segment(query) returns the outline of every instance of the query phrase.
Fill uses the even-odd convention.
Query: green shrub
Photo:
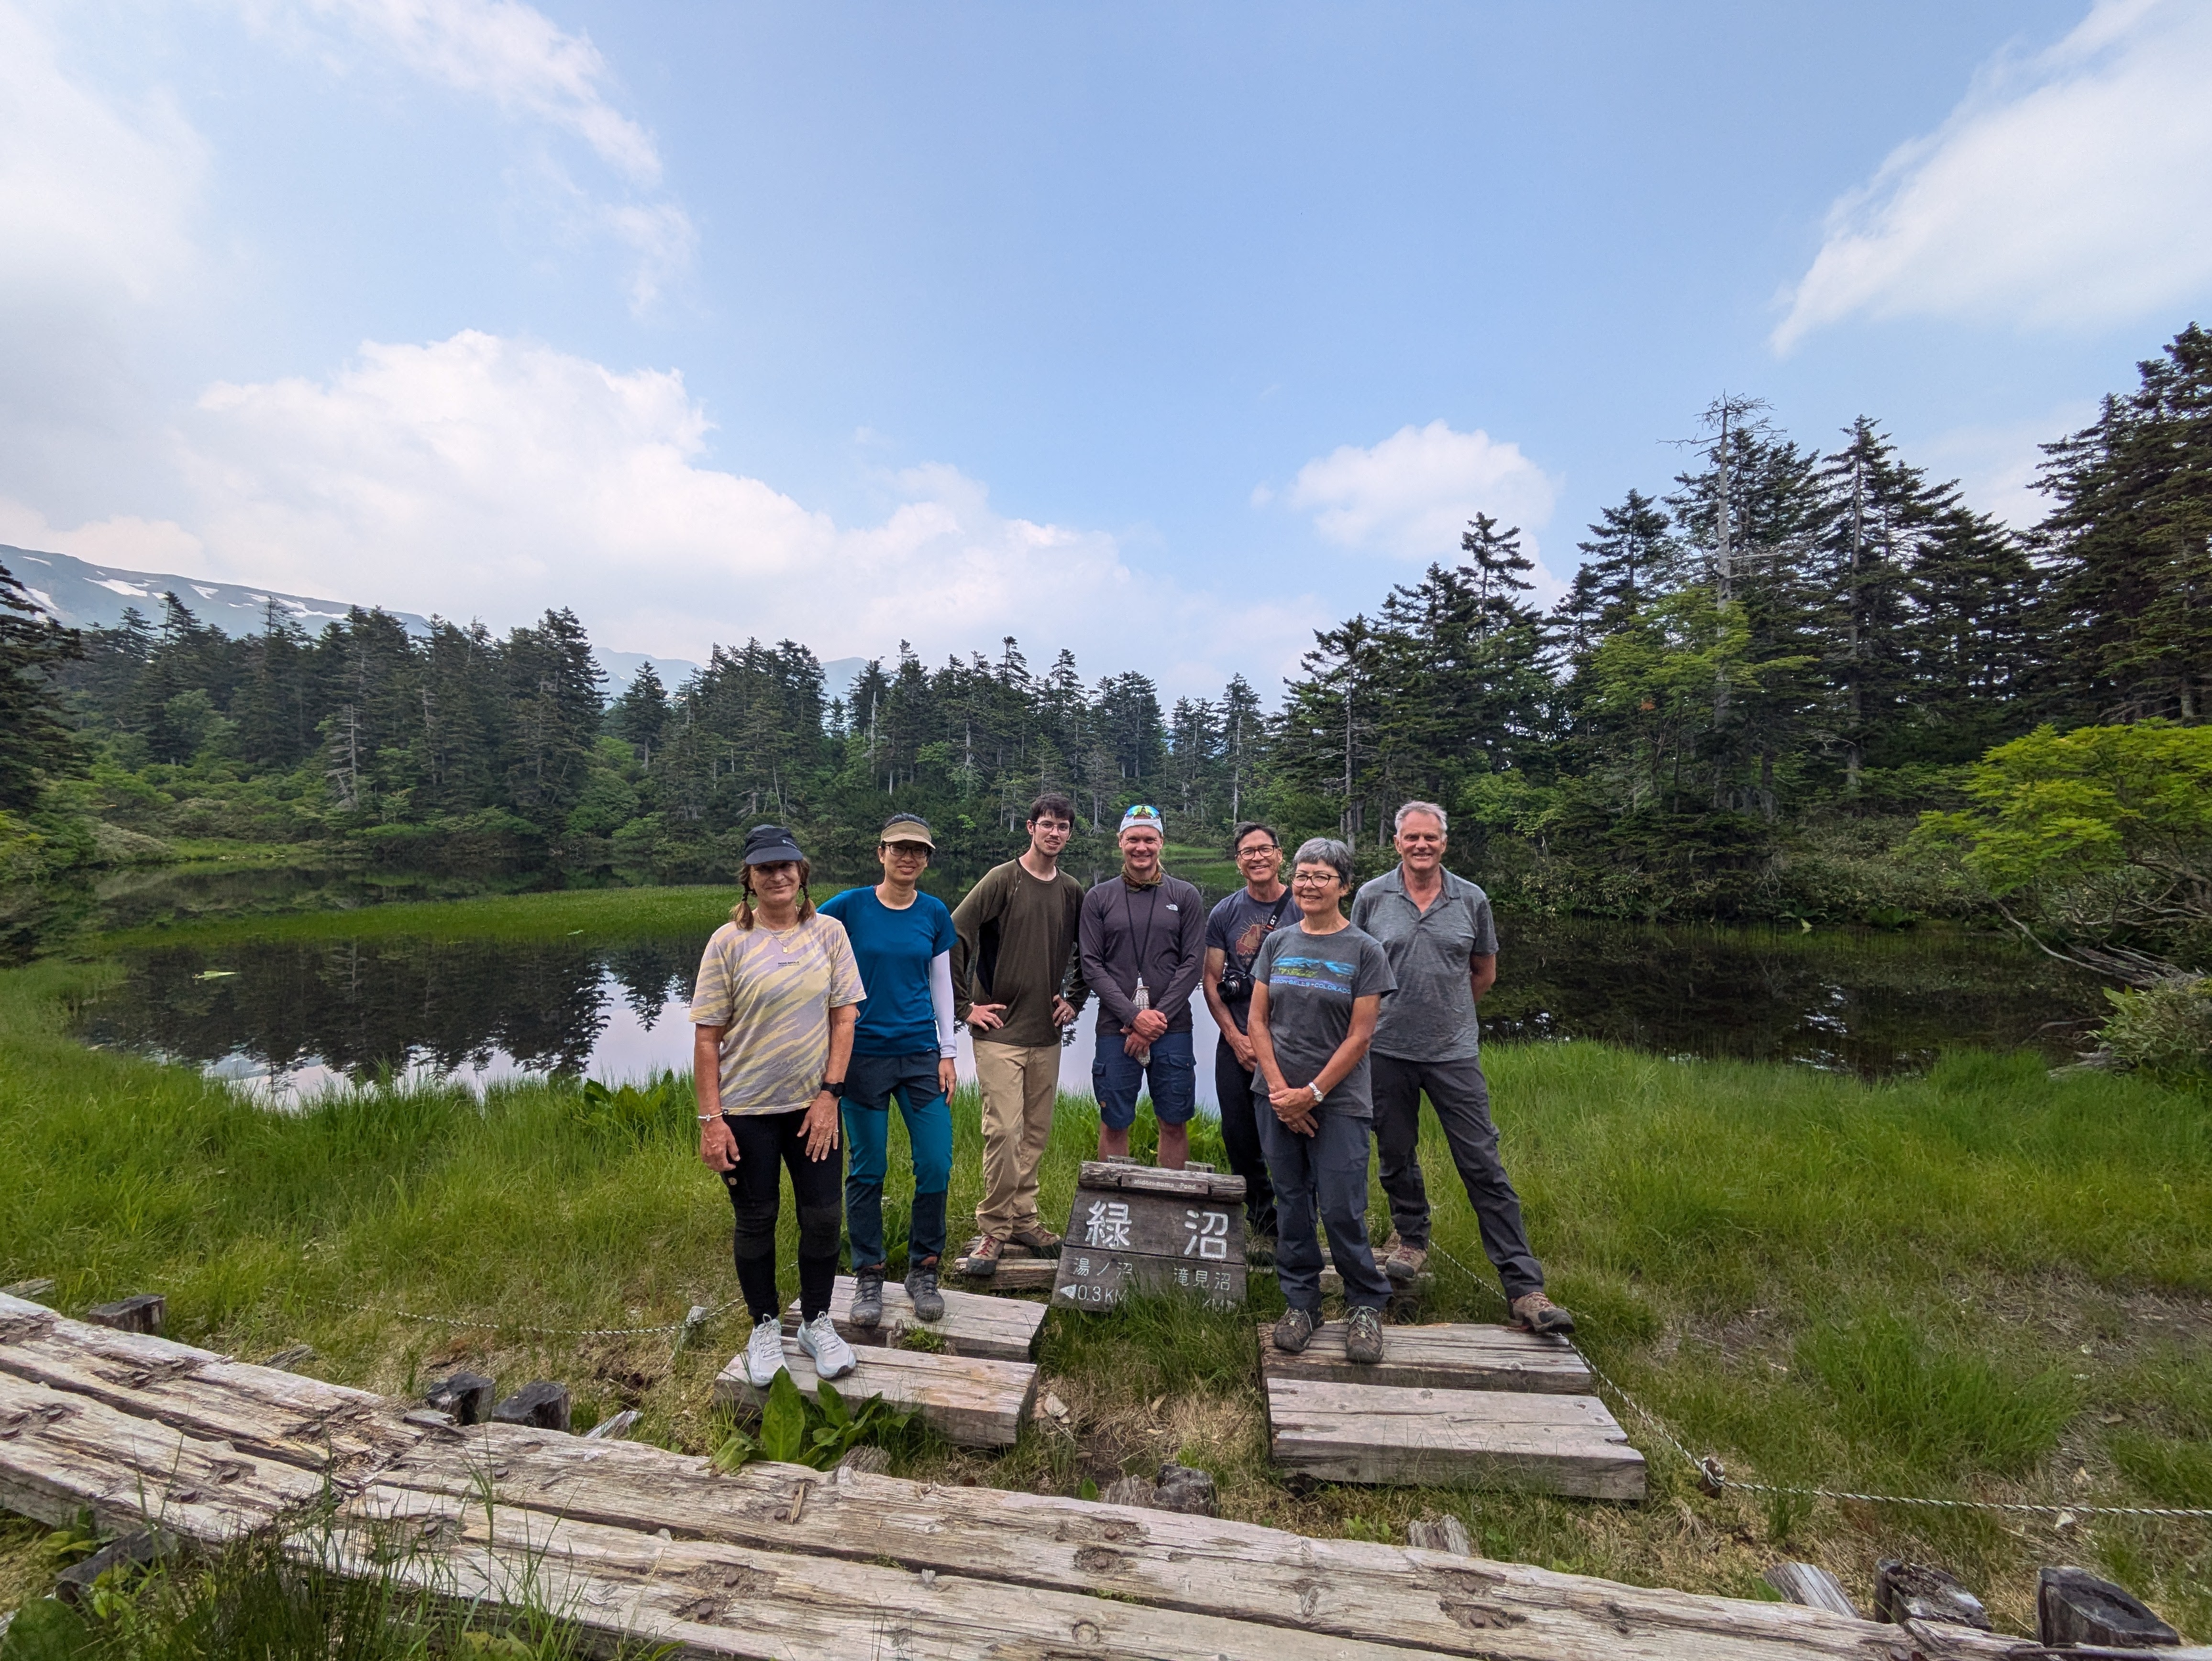
[[[2167,978],[2140,990],[2106,990],[2114,1010],[2099,1032],[2104,1049],[2118,1065],[2140,1069],[2173,1083],[2212,1084],[2212,977],[2193,975]]]

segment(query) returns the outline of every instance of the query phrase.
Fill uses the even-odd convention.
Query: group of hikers
[[[1215,1088],[1230,1167],[1246,1182],[1247,1261],[1273,1263],[1287,1307],[1273,1334],[1279,1350],[1304,1350],[1322,1317],[1322,1232],[1344,1287],[1350,1360],[1377,1362],[1391,1288],[1419,1277],[1429,1256],[1431,1215],[1417,1149],[1423,1097],[1437,1115],[1516,1323],[1539,1333],[1571,1333],[1572,1316],[1549,1299],[1499,1153],[1480,1054],[1476,1004],[1495,979],[1498,938],[1484,891],[1444,867],[1449,818],[1436,803],[1409,801],[1395,816],[1396,867],[1355,889],[1352,849],[1333,837],[1303,842],[1285,870],[1279,837],[1260,822],[1237,824],[1230,847],[1244,885],[1207,910],[1197,887],[1164,871],[1164,824],[1156,806],[1131,806],[1119,823],[1120,873],[1087,890],[1058,865],[1076,824],[1073,802],[1048,792],[1029,806],[1027,850],[988,873],[952,910],[917,885],[936,849],[922,818],[895,814],[878,835],[882,881],[811,904],[809,861],[785,826],[755,826],[743,849],[743,897],[705,949],[692,1002],[701,1159],[722,1177],[733,1208],[735,1270],[754,1324],[743,1361],[748,1379],[764,1389],[784,1366],[775,1257],[782,1171],[789,1171],[797,1208],[801,1348],[823,1378],[843,1377],[857,1362],[830,1313],[842,1235],[849,1243],[855,1291],[846,1318],[863,1330],[881,1323],[888,1261],[883,1214],[890,1109],[895,1101],[907,1128],[914,1171],[905,1287],[917,1319],[941,1318],[957,1026],[969,1029],[981,1100],[983,1192],[966,1272],[988,1278],[1010,1245],[1050,1256],[1061,1243],[1038,1213],[1039,1175],[1058,1098],[1063,1039],[1094,993],[1100,1158],[1127,1154],[1140,1093],[1150,1092],[1162,1167],[1184,1166],[1197,1095],[1192,999],[1202,995],[1216,1024]],[[1378,1249],[1365,1228],[1371,1135],[1394,1228]]]

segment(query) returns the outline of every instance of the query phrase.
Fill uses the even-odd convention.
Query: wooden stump
[[[431,1387],[425,1396],[425,1404],[434,1410],[450,1414],[457,1425],[471,1425],[483,1422],[490,1414],[495,1386],[494,1379],[466,1371],[459,1371]]]
[[[88,1321],[117,1330],[159,1336],[163,1331],[166,1316],[166,1299],[161,1294],[144,1293],[93,1307],[86,1312]]]
[[[570,1430],[571,1397],[567,1385],[548,1381],[535,1381],[492,1407],[490,1418],[495,1422],[532,1426],[539,1428],[566,1433]]]
[[[2131,1648],[2179,1646],[2179,1633],[2124,1588],[2077,1567],[2044,1567],[2039,1573],[2038,1622],[2039,1642],[2049,1646],[2086,1645]]]
[[[1464,1522],[1456,1516],[1448,1514],[1441,1518],[1415,1519],[1407,1524],[1407,1544],[1413,1548],[1443,1551],[1462,1556],[1472,1556],[1471,1539]]]
[[[1908,1620],[1940,1622],[1990,1631],[1990,1622],[1982,1603],[1954,1577],[1942,1568],[1887,1558],[1878,1562],[1875,1587],[1876,1620],[1900,1623]]]
[[[1198,1170],[1171,1171],[1109,1161],[1084,1163],[1053,1289],[1054,1304],[1091,1311],[1114,1307],[1132,1293],[1190,1295],[1220,1307],[1242,1304],[1247,1289],[1243,1211],[1243,1178]]]

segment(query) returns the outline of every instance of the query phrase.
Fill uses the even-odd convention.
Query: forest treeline
[[[1729,398],[1707,410],[1673,478],[1631,490],[1589,528],[1571,591],[1548,611],[1534,605],[1518,531],[1480,516],[1425,575],[1318,637],[1276,697],[1235,676],[1218,696],[1170,702],[1137,670],[1087,682],[1071,651],[1033,660],[1013,638],[933,666],[903,647],[831,698],[814,652],[796,641],[716,647],[702,672],[669,687],[647,666],[625,688],[603,685],[582,624],[565,610],[503,635],[442,621],[415,637],[386,612],[359,610],[311,636],[273,609],[258,634],[229,636],[167,595],[160,615],[73,636],[43,623],[7,584],[0,806],[20,863],[35,843],[52,864],[89,822],[152,836],[338,841],[408,868],[556,868],[574,878],[680,880],[726,876],[744,827],[769,817],[798,826],[830,875],[866,871],[875,828],[893,807],[922,813],[939,832],[941,878],[955,885],[1019,844],[1023,806],[1043,788],[1068,792],[1098,843],[1127,800],[1157,800],[1176,843],[1215,843],[1237,817],[1270,818],[1291,834],[1340,830],[1380,859],[1394,806],[1422,796],[1454,810],[1455,860],[1509,904],[1611,915],[1867,917],[1965,910],[1982,902],[1957,867],[1899,849],[1920,811],[1958,806],[1970,764],[2037,727],[2203,721],[2212,660],[2212,338],[2192,324],[2085,429],[2044,447],[2048,517],[2024,534],[1971,508],[1863,417],[1825,446],[1779,431],[1757,401]]]

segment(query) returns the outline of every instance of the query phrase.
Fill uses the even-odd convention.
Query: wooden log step
[[[366,1573],[373,1537],[416,1537],[435,1550],[387,1555],[389,1573],[447,1599],[516,1602],[523,1589],[594,1636],[677,1645],[684,1656],[840,1661],[875,1656],[907,1661],[972,1661],[980,1657],[1151,1661],[1218,1661],[1263,1652],[1273,1661],[1407,1661],[1407,1651],[1378,1633],[1363,1641],[1280,1628],[1263,1630],[1218,1614],[1131,1603],[1091,1595],[1079,1585],[1016,1591],[984,1576],[684,1539],[474,1503],[466,1499],[374,1487],[347,1508],[368,1524],[349,1553]],[[806,1492],[830,1484],[830,1474],[805,1471]],[[793,1500],[801,1519],[812,1500]]]
[[[36,1305],[0,1295],[0,1372],[91,1398],[127,1413],[233,1445],[239,1451],[333,1475],[352,1475],[419,1439],[421,1432],[404,1423],[404,1408],[386,1398],[276,1368],[253,1366],[174,1342],[70,1320]]]
[[[1176,1170],[1115,1161],[1085,1161],[1079,1166],[1078,1188],[1152,1193],[1179,1197],[1241,1202],[1246,1196],[1244,1178],[1198,1168]]]
[[[1601,1401],[1594,1396],[1528,1392],[1411,1389],[1278,1378],[1265,1381],[1273,1457],[1278,1465],[1325,1479],[1357,1483],[1500,1486],[1595,1499],[1641,1500],[1645,1491],[1645,1462]]]
[[[1262,1378],[1298,1378],[1399,1387],[1589,1395],[1595,1389],[1589,1368],[1568,1341],[1504,1326],[1464,1323],[1383,1326],[1383,1359],[1371,1366],[1353,1363],[1346,1357],[1348,1323],[1331,1320],[1316,1329],[1304,1352],[1291,1356],[1275,1350],[1271,1323],[1258,1329]]]
[[[1308,1538],[1256,1524],[981,1488],[940,1487],[845,1469],[828,1475],[787,1464],[755,1463],[732,1475],[645,1445],[589,1443],[503,1426],[426,1439],[380,1475],[383,1486],[432,1491],[479,1506],[488,1472],[501,1506],[829,1558],[880,1561],[991,1579],[1011,1588],[1084,1586],[1114,1599],[1212,1613],[1255,1625],[1255,1634],[1232,1657],[1270,1655],[1269,1626],[1357,1640],[1380,1635],[1413,1652],[1531,1661],[1588,1661],[1626,1656],[1639,1661],[1892,1661],[1898,1629],[1790,1605],[1631,1586],[1534,1567],[1349,1539]]]
[[[937,1322],[922,1322],[916,1317],[911,1299],[902,1283],[887,1281],[884,1287],[884,1314],[873,1329],[852,1326],[848,1316],[857,1285],[854,1277],[840,1275],[836,1280],[830,1309],[833,1323],[850,1343],[874,1346],[894,1344],[908,1330],[921,1329],[944,1339],[945,1354],[1025,1362],[1033,1358],[1048,1306],[945,1288],[945,1315]],[[787,1335],[795,1335],[801,1315],[796,1300],[785,1311],[782,1325]]]
[[[834,1383],[838,1392],[854,1405],[878,1394],[891,1406],[920,1411],[923,1421],[956,1444],[982,1448],[1014,1445],[1031,1409],[1036,1394],[1037,1369],[1033,1364],[871,1347],[856,1351],[857,1370]],[[765,1396],[745,1379],[742,1351],[722,1371],[714,1384],[715,1400],[729,1403],[758,1406]],[[801,1395],[813,1400],[818,1383],[812,1362],[793,1337],[783,1342],[787,1367]]]

